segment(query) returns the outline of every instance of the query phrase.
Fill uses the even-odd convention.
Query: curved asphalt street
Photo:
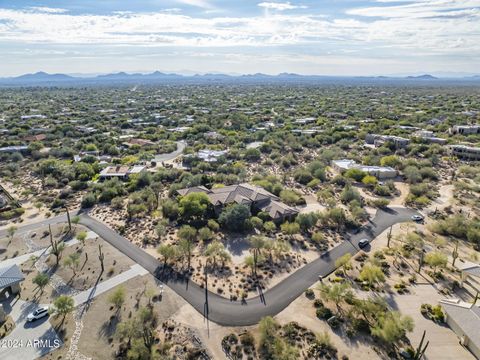
[[[389,227],[397,223],[409,221],[412,215],[417,214],[415,210],[403,208],[390,208],[385,210],[378,210],[373,220],[358,233],[350,235],[349,240],[342,243],[324,254],[317,259],[299,269],[281,282],[261,295],[244,301],[232,301],[217,294],[208,291],[177,273],[173,271],[163,270],[162,265],[159,261],[102,223],[84,214],[80,214],[80,223],[96,233],[109,243],[134,261],[142,266],[182,297],[198,311],[212,321],[221,325],[230,326],[244,326],[256,324],[262,317],[279,313],[308,288],[318,281],[318,275],[326,276],[335,270],[335,260],[347,253],[355,254],[358,250],[358,240],[365,238],[372,240]],[[62,215],[34,224],[30,224],[18,229],[19,233],[32,230],[39,226],[66,221],[66,216]],[[6,236],[6,230],[0,231],[0,236]]]
[[[177,146],[177,150],[174,151],[170,153],[157,155],[154,157],[154,161],[158,163],[164,162],[172,160],[176,158],[182,154],[186,146],[186,142],[182,140],[183,141],[178,141],[176,142]]]

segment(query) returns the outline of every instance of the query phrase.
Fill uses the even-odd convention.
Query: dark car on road
[[[358,244],[359,248],[364,248],[369,245],[369,240],[367,239],[361,239]]]

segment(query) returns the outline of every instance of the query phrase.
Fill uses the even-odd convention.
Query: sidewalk
[[[93,299],[97,296],[137,276],[147,275],[149,272],[141,266],[135,263],[130,269],[107,280],[102,282],[95,286],[91,288],[81,292],[73,296],[75,302],[75,306],[81,305]]]

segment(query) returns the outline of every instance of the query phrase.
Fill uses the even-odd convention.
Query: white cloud
[[[64,13],[68,11],[68,10],[60,8],[41,7],[31,7],[28,9],[30,9],[35,12],[52,13],[52,14],[57,13]]]
[[[214,6],[209,2],[205,0],[178,0],[178,2],[182,4],[205,9],[214,9]]]
[[[105,45],[139,47],[173,47],[216,48],[300,46],[305,55],[326,48],[335,55],[348,48],[353,57],[374,52],[395,57],[413,54],[439,56],[463,56],[471,58],[480,56],[480,9],[471,6],[480,4],[480,0],[422,0],[398,5],[398,1],[389,5],[386,0],[379,0],[386,3],[381,6],[352,9],[347,13],[356,16],[336,19],[323,18],[317,15],[274,13],[267,16],[237,17],[224,17],[216,16],[202,17],[188,16],[174,11],[151,13],[113,13],[108,15],[74,14],[57,11],[0,9],[0,44],[43,44],[59,46],[84,45]],[[274,3],[295,6],[289,3]],[[191,2],[200,0],[182,0]]]
[[[262,7],[266,9],[269,9],[281,11],[297,9],[303,9],[307,7],[303,5],[294,5],[289,2],[282,3],[276,2],[262,2],[257,5],[260,7]]]

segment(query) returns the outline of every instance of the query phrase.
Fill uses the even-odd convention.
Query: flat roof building
[[[389,142],[393,143],[396,149],[405,148],[410,142],[410,140],[408,139],[397,136],[390,135],[372,134],[367,134],[365,140],[366,144],[372,144],[376,146],[380,146],[387,142]]]
[[[127,180],[131,174],[132,175],[137,174],[145,170],[145,166],[133,166],[131,167],[123,165],[118,165],[116,166],[109,166],[105,168],[100,172],[99,177],[100,180],[105,180],[113,178],[118,178],[123,180]]]
[[[463,145],[452,145],[450,147],[452,155],[456,156],[461,159],[475,161],[479,161],[480,159],[480,147],[475,147]]]
[[[459,338],[461,344],[469,349],[476,358],[480,358],[480,310],[478,306],[470,303],[464,302],[458,299],[446,299],[439,301],[446,315],[446,322]]]
[[[355,168],[360,170],[379,179],[383,179],[394,178],[397,176],[397,171],[390,167],[374,166],[370,166],[358,164],[353,160],[345,159],[340,160],[333,160],[332,163],[333,168],[342,173],[350,169]]]

